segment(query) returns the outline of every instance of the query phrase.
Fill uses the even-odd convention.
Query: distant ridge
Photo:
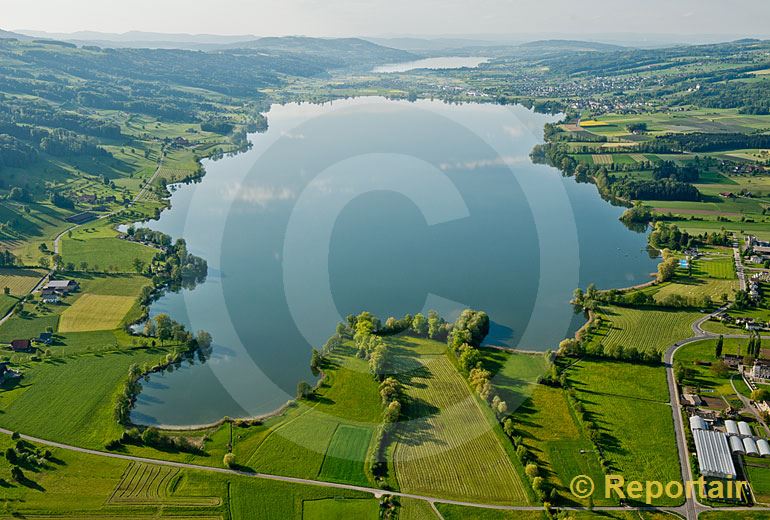
[[[521,44],[520,47],[526,48],[537,49],[576,51],[610,52],[628,48],[619,45],[588,41],[570,40],[563,40],[553,39],[551,40],[539,40]]]
[[[0,39],[11,39],[24,40],[28,40],[32,39],[31,37],[21,34],[0,29]]]
[[[320,38],[297,36],[266,37],[251,41],[241,42],[221,46],[221,50],[250,50],[265,53],[298,54],[297,55],[322,57],[328,60],[337,61],[340,67],[366,67],[379,64],[409,61],[423,57],[407,51],[384,46],[359,38]]]

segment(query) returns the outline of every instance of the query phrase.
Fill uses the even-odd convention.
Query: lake
[[[627,286],[647,281],[657,264],[646,252],[646,235],[630,231],[618,219],[623,210],[601,200],[594,185],[577,183],[551,167],[531,164],[528,153],[542,138],[543,124],[557,119],[516,106],[398,102],[375,98],[360,98],[321,105],[295,104],[271,107],[268,132],[250,136],[253,147],[243,154],[203,162],[207,173],[202,182],[180,187],[172,196],[172,207],[148,226],[187,240],[190,251],[209,260],[209,279],[194,289],[166,295],[151,307],[152,315],[165,311],[194,330],[205,329],[214,336],[214,350],[210,361],[155,375],[145,384],[132,416],[137,423],[171,425],[203,424],[227,417],[253,416],[270,412],[293,397],[298,380],[313,380],[308,367],[311,347],[320,347],[345,315],[368,309],[383,318],[436,309],[449,320],[466,307],[486,310],[493,321],[488,343],[540,350],[554,348],[584,322],[568,304],[573,289],[594,282],[602,288]]]
[[[372,72],[379,73],[391,73],[404,72],[419,69],[445,69],[474,68],[489,61],[489,58],[481,57],[433,57],[414,61],[382,65],[374,68]]]

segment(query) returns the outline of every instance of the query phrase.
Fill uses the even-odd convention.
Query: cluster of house
[[[748,423],[744,421],[725,420],[721,429],[716,426],[716,421],[707,420],[700,416],[694,414],[689,420],[695,444],[698,463],[701,474],[707,477],[727,479],[736,479],[737,475],[734,458],[743,455],[762,457],[770,457],[770,443],[765,439],[755,437]]]
[[[749,280],[748,287],[749,297],[754,301],[759,301],[761,298],[761,288],[760,283],[768,281],[768,277],[767,273],[756,273],[751,276]]]
[[[40,291],[40,298],[45,303],[58,303],[61,299],[61,297],[75,291],[79,288],[78,282],[71,280],[50,280]]]
[[[749,259],[750,263],[760,264],[767,260],[770,260],[770,242],[760,240],[756,237],[751,235],[746,235],[744,240],[745,242],[745,249],[753,251]]]
[[[41,332],[37,338],[29,339],[14,339],[9,343],[9,347],[12,351],[17,353],[32,352],[35,350],[34,343],[49,345],[53,343],[53,333],[49,332]]]
[[[83,203],[91,204],[104,203],[112,203],[116,202],[117,198],[113,195],[109,195],[101,198],[94,194],[82,194],[77,197],[77,201]]]
[[[761,165],[751,164],[741,164],[733,167],[732,173],[737,174],[760,174],[764,173],[764,169]]]
[[[763,359],[755,359],[751,367],[744,365],[744,357],[732,354],[724,354],[723,359],[724,363],[731,368],[736,370],[745,377],[754,382],[763,384],[770,383],[770,361]]]
[[[744,328],[750,331],[755,331],[770,330],[770,323],[764,322],[751,317],[733,317],[725,312],[721,312],[714,315],[712,319],[728,324],[733,324],[736,326]]]

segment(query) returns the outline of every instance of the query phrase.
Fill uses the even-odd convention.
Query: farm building
[[[12,379],[22,377],[19,373],[12,370],[8,368],[9,362],[2,362],[0,365],[0,383],[8,379]]]
[[[72,280],[50,280],[43,290],[52,290],[58,292],[64,293],[68,293],[73,291],[77,289],[79,285],[76,281]]]
[[[753,433],[749,425],[744,421],[741,421],[737,423],[737,424],[739,432],[740,435],[744,437],[753,437]]]
[[[57,294],[53,293],[45,293],[41,295],[41,300],[45,303],[57,303],[60,301],[60,297]]]
[[[731,479],[735,479],[737,474],[732,457],[732,453],[726,435],[722,432],[707,430],[694,430],[693,433],[698,461],[699,469],[702,475],[709,477]]]
[[[31,341],[27,339],[16,339],[11,341],[10,346],[11,350],[15,352],[26,352],[31,350]]]
[[[740,438],[735,436],[730,436],[729,441],[730,447],[733,454],[744,454],[745,452],[744,446]]]
[[[744,448],[746,455],[758,456],[759,452],[757,444],[753,438],[748,437],[743,439]]]
[[[765,457],[770,457],[770,443],[764,439],[760,439],[756,441],[758,449],[760,456]]]
[[[739,435],[739,430],[736,422],[732,420],[726,420],[725,423],[726,432],[730,435]]]
[[[47,345],[52,343],[53,339],[53,333],[49,332],[42,332],[36,340],[40,343],[47,344]]]
[[[708,427],[705,421],[700,416],[694,415],[689,418],[690,423],[690,427],[692,431],[699,430],[707,430]]]

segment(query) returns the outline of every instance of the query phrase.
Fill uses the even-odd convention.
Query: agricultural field
[[[400,489],[405,492],[420,493],[464,500],[514,504],[527,502],[528,496],[522,476],[502,443],[507,441],[498,434],[499,426],[481,409],[482,405],[472,393],[463,378],[444,353],[444,345],[410,339],[402,346],[399,361],[406,370],[401,371],[399,377],[407,395],[405,410],[406,417],[399,426],[393,451],[393,464]],[[442,353],[436,353],[440,346]]]
[[[19,299],[29,293],[41,280],[47,272],[41,269],[37,269],[17,268],[18,269],[0,269],[0,290],[9,289],[9,294],[0,291],[0,317],[4,316],[18,303]]]
[[[563,389],[537,385],[528,400],[514,411],[514,419],[517,435],[521,435],[528,450],[537,457],[543,475],[551,485],[555,487],[561,498],[560,503],[587,506],[587,501],[577,501],[569,490],[569,482],[578,475],[589,475],[596,482],[603,481],[603,474],[595,448],[584,432],[571,406]],[[616,505],[614,500],[606,500],[598,496],[594,498],[595,505]]]
[[[651,351],[662,352],[673,343],[693,336],[691,324],[703,315],[696,312],[652,309],[639,309],[613,306],[604,306],[596,313],[602,320],[601,325],[590,335],[590,341],[595,344],[600,343],[606,347],[619,345],[625,347],[634,347],[641,351]]]
[[[598,165],[613,165],[613,154],[593,154],[592,157],[593,164]]]
[[[22,296],[30,292],[48,272],[41,269],[32,269],[22,268],[20,269],[0,269],[0,288],[9,287],[11,295]]]
[[[445,520],[544,520],[547,518],[544,512],[540,511],[508,511],[485,509],[449,504],[436,504],[437,508]]]
[[[439,519],[428,502],[422,500],[400,497],[399,502],[400,506],[399,511],[399,520],[439,520]]]
[[[150,505],[184,505],[202,508],[221,505],[222,501],[219,497],[184,497],[172,496],[171,490],[177,486],[181,477],[181,469],[172,467],[133,462],[129,462],[120,481],[109,498],[108,504],[119,505],[145,506]]]
[[[305,500],[302,504],[302,520],[325,520],[335,518],[346,518],[367,519],[376,520],[379,516],[379,506],[376,500],[368,499],[328,499],[310,500]]]
[[[134,262],[137,258],[146,265],[150,263],[156,251],[152,248],[137,243],[119,239],[114,237],[84,237],[80,235],[74,235],[73,238],[63,238],[61,242],[61,254],[65,264],[73,263],[79,269],[84,263],[89,271],[131,273],[135,272]]]
[[[576,390],[576,397],[582,404],[600,430],[599,442],[610,465],[610,473],[622,473],[628,480],[655,480],[665,482],[680,479],[680,475],[671,409],[669,405],[665,371],[659,366],[640,365],[621,362],[579,360],[567,370],[569,385]],[[670,499],[663,498],[660,504],[675,505]]]
[[[744,457],[745,467],[751,487],[754,500],[759,504],[766,505],[770,505],[770,467],[766,460],[752,457]]]
[[[241,433],[242,437],[234,439],[234,451],[242,464],[255,470],[305,478],[320,478],[363,485],[369,485],[369,479],[364,470],[365,457],[375,428],[380,422],[381,405],[377,382],[370,375],[365,361],[354,356],[354,348],[347,346],[339,349],[331,358],[331,364],[326,371],[326,380],[318,390],[316,399],[304,400],[281,416],[267,421],[263,427],[251,428]]]
[[[3,481],[1,502],[5,516],[17,518],[159,518],[223,520],[227,518],[303,519],[306,512],[342,518],[378,518],[378,502],[370,494],[352,491],[272,481],[233,475],[224,475],[188,469],[180,469],[133,462],[51,448],[50,462],[36,469],[24,468],[25,482],[17,483],[10,478],[10,465],[4,457],[0,457],[0,477]],[[0,451],[17,444],[5,435],[0,435]],[[73,490],[77,490],[77,499],[73,501]]]
[[[118,329],[125,317],[134,305],[136,298],[129,296],[83,294],[60,315],[58,331],[62,333],[108,330]]]
[[[362,485],[368,485],[369,481],[366,476],[364,467],[367,453],[372,437],[372,429],[341,424],[337,428],[327,449],[319,475],[320,479],[341,482],[356,482]]]

